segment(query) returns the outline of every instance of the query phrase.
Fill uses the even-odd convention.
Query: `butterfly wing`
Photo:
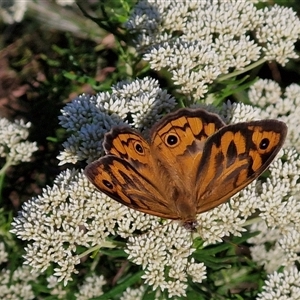
[[[195,187],[197,203],[197,213],[202,213],[215,207],[224,202],[258,177],[267,168],[281,148],[284,142],[287,132],[287,126],[282,122],[274,120],[262,120],[225,126],[208,139],[203,150],[203,154],[197,172],[197,184]]]
[[[160,217],[172,219],[178,218],[174,208],[173,210],[162,191],[163,188],[159,181],[155,165],[151,154],[149,145],[145,139],[137,132],[132,129],[125,127],[114,127],[105,137],[103,145],[107,155],[88,165],[85,169],[85,174],[88,178],[98,189],[117,201],[133,209]]]
[[[173,113],[169,114],[154,126],[151,131],[151,141],[150,143],[152,152],[156,160],[167,170],[171,170],[169,177],[176,181],[179,189],[181,184],[181,189],[194,189],[196,182],[196,174],[201,159],[204,146],[208,137],[212,135],[225,125],[221,119],[216,115],[205,111],[201,109],[181,109]]]

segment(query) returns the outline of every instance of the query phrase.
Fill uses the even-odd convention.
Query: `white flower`
[[[200,282],[206,278],[205,266],[194,262],[194,260],[188,261],[188,258],[195,249],[192,248],[190,233],[180,224],[176,222],[170,222],[139,236],[133,236],[129,238],[126,251],[133,262],[141,266],[145,269],[145,273],[142,277],[148,285],[152,285],[154,290],[159,287],[162,290],[167,290],[170,297],[175,296],[185,295],[185,291],[187,286],[187,277],[189,273],[195,281]],[[195,273],[198,269],[198,274]]]
[[[259,300],[275,300],[279,299],[288,300],[296,300],[300,299],[300,276],[299,272],[296,267],[285,269],[283,273],[275,272],[273,274],[269,275],[267,281],[266,279],[265,284],[263,287],[263,292],[260,293],[257,298]]]
[[[224,102],[220,112],[222,115],[226,116],[225,119],[227,123],[231,123],[233,124],[241,122],[246,122],[254,120],[258,120],[262,118],[261,115],[263,114],[261,110],[258,108],[248,105],[241,103],[232,103],[228,101],[225,104]]]
[[[196,282],[201,283],[205,278],[206,280],[206,268],[204,264],[205,263],[195,263],[195,261],[193,257],[190,262],[187,269],[187,273],[192,277],[193,282]]]
[[[261,212],[260,215],[266,221],[270,227],[276,226],[284,232],[285,228],[289,228],[292,223],[297,229],[300,220],[299,213],[300,209],[299,194],[299,183],[297,183],[299,176],[299,165],[297,166],[298,155],[293,151],[284,149],[281,153],[284,155],[286,161],[283,163],[279,160],[275,160],[269,169],[271,173],[267,181],[262,184],[260,194],[261,201],[260,202],[259,208]]]
[[[282,91],[277,82],[269,80],[264,80],[260,79],[253,85],[251,87],[249,91],[249,100],[255,105],[261,107],[261,117],[266,118],[272,118],[280,120],[286,123],[288,128],[288,133],[285,145],[294,147],[300,152],[300,133],[299,129],[300,123],[300,86],[296,84],[292,84]]]
[[[120,298],[120,300],[135,300],[142,299],[143,296],[145,291],[145,286],[141,286],[137,289],[127,288]]]
[[[298,58],[298,56],[295,52],[294,43],[298,40],[300,32],[300,23],[299,19],[294,11],[289,8],[280,6],[276,4],[272,7],[267,7],[260,11],[263,18],[263,22],[259,25],[256,31],[257,38],[260,44],[264,44],[263,51],[265,54],[265,60],[275,60],[282,65],[286,64],[290,58]]]
[[[280,159],[276,159],[271,165],[269,169],[270,175],[262,185],[258,191],[259,194],[256,199],[262,220],[260,223],[253,223],[250,230],[254,232],[260,231],[259,235],[250,239],[249,242],[254,245],[250,248],[253,260],[264,266],[267,272],[272,272],[276,270],[281,266],[293,266],[295,262],[299,260],[300,242],[300,202],[299,194],[300,186],[298,181],[299,177],[299,156],[295,150],[291,149],[284,149],[277,157],[284,156],[284,162]]]
[[[56,297],[58,299],[66,299],[67,295],[67,290],[65,289],[64,288],[62,284],[58,282],[58,278],[52,275],[51,275],[46,278],[48,283],[47,287],[52,295]]]
[[[278,102],[279,102],[282,95],[281,89],[278,83],[274,81],[266,79],[260,79],[254,83],[250,88],[248,93],[249,99],[253,105],[258,105],[258,106],[263,108],[268,106],[274,104],[278,106]],[[273,109],[270,111],[274,112],[275,107],[271,106]]]
[[[118,220],[117,224],[118,224],[117,232],[121,237],[126,238],[132,236],[134,232],[139,231],[143,231],[141,232],[153,230],[159,226],[160,226],[160,218],[147,214],[141,213],[132,209],[128,209],[127,207],[123,206],[125,213],[128,217],[129,218],[123,218]]]
[[[281,7],[277,5],[260,9],[256,7],[249,1],[165,1],[161,0],[155,1],[142,0],[137,3],[130,18],[125,25],[136,37],[135,45],[140,53],[144,55],[144,59],[150,63],[151,68],[158,70],[164,68],[170,72],[173,82],[178,85],[181,93],[195,100],[204,97],[210,84],[233,70],[240,71],[252,63],[263,62],[270,60],[275,60],[284,66],[290,59],[298,58],[294,45],[299,38],[300,30],[300,21],[293,9]]]
[[[25,124],[23,120],[12,122],[4,118],[0,118],[0,157],[5,157],[8,165],[16,165],[22,162],[29,162],[33,152],[38,150],[36,143],[27,141],[26,140],[29,134],[28,130],[31,125],[29,122]]]
[[[76,293],[75,296],[77,300],[88,300],[92,298],[101,296],[103,293],[102,288],[106,283],[103,276],[101,275],[99,276],[95,274],[92,275],[87,277],[86,277],[84,282],[79,288],[79,293]]]
[[[56,266],[54,275],[65,282],[71,279],[72,273],[77,273],[75,267],[80,261],[80,255],[76,254],[78,246],[90,248],[96,245],[102,245],[111,246],[104,240],[108,235],[114,233],[114,228],[117,220],[122,219],[125,213],[123,207],[116,202],[99,193],[95,193],[95,190],[82,173],[71,171],[66,171],[61,174],[54,184],[53,188],[44,189],[42,195],[27,202],[23,205],[23,209],[12,224],[12,231],[20,238],[29,242],[26,248],[25,263],[31,265],[33,268],[44,271],[52,264]]]
[[[279,267],[283,265],[284,257],[284,253],[277,242],[282,236],[279,229],[273,228],[268,228],[266,222],[256,220],[256,222],[251,225],[251,232],[259,232],[257,235],[249,239],[248,242],[254,244],[254,245],[250,247],[251,255],[253,261],[264,267],[265,270],[269,273],[276,271]]]
[[[0,299],[19,299],[30,300],[35,298],[34,292],[33,290],[31,281],[36,281],[39,273],[33,272],[31,268],[27,266],[23,266],[18,268],[12,272],[8,269],[3,268],[0,274]]]

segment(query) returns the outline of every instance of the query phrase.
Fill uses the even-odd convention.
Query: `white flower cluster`
[[[127,228],[133,227],[141,229],[140,220],[144,219],[144,228],[152,228],[157,225],[158,218],[150,216],[145,216],[142,213],[136,212],[131,213],[128,208],[120,204],[101,193],[94,191],[96,190],[83,174],[76,171],[69,170],[60,174],[56,179],[53,187],[44,189],[42,195],[27,202],[23,205],[22,210],[12,223],[12,233],[16,234],[18,238],[29,242],[26,248],[25,263],[40,271],[44,271],[52,264],[56,266],[54,274],[58,281],[63,281],[66,283],[70,280],[73,273],[78,273],[74,266],[80,263],[80,257],[89,253],[81,253],[77,254],[77,247],[83,247],[90,249],[105,247],[115,247],[113,244],[106,241],[106,237],[110,236],[117,233],[122,236],[128,236]],[[122,224],[116,231],[115,228],[117,224]],[[130,224],[136,222],[136,225]]]
[[[226,102],[228,103],[224,103],[219,112],[221,115],[225,116],[226,124],[231,123],[233,124],[241,122],[245,122],[262,119],[262,114],[263,114],[262,110],[257,107],[255,107],[241,103],[232,103],[228,101]]]
[[[24,267],[20,267],[13,271],[6,269],[5,268],[1,269],[0,278],[0,299],[20,299],[29,300],[34,299],[35,296],[32,289],[31,282],[36,280],[38,276],[38,273],[32,272],[31,268],[27,266],[22,266]],[[0,265],[8,261],[8,254],[5,250],[4,243],[0,242]]]
[[[264,266],[268,273],[275,271],[282,266],[290,267],[300,260],[299,254],[300,250],[300,196],[299,198],[300,185],[299,181],[300,175],[299,170],[300,166],[299,159],[299,155],[295,150],[289,149],[285,149],[280,153],[284,158],[284,162],[279,159],[274,161],[270,167],[270,175],[267,179],[261,186],[257,199],[259,204],[258,208],[260,211],[261,222],[256,223],[251,226],[251,232],[260,231],[260,234],[248,241],[254,245],[250,249],[252,254],[253,260]]]
[[[159,1],[142,0],[137,3],[130,18],[125,25],[131,31],[136,35],[136,46],[139,52],[144,54],[144,59],[148,61],[153,69],[158,70],[165,68],[170,72],[174,83],[179,85],[181,93],[189,97],[196,99],[203,97],[208,90],[208,86],[222,74],[243,69],[251,63],[259,64],[269,60],[275,60],[284,66],[289,59],[298,58],[293,47],[299,37],[300,31],[300,21],[293,10],[275,5],[259,9],[250,1],[238,1],[234,0],[226,1],[219,0],[209,1]]]
[[[76,300],[88,300],[97,297],[101,296],[103,294],[102,287],[107,283],[102,275],[99,276],[95,274],[92,275],[87,277],[86,277],[83,284],[79,287],[80,292],[75,294]]]
[[[275,118],[284,121],[288,127],[288,135],[285,143],[286,147],[294,147],[285,149],[278,155],[283,157],[283,160],[278,159],[273,162],[270,167],[270,175],[260,188],[259,197],[259,206],[261,221],[254,223],[251,227],[252,232],[258,231],[261,233],[248,241],[254,244],[250,249],[253,260],[264,267],[267,272],[272,274],[269,279],[265,284],[264,290],[259,299],[299,299],[299,288],[285,281],[296,280],[289,268],[294,268],[295,264],[300,260],[299,254],[300,250],[300,196],[299,198],[300,185],[299,181],[300,175],[300,164],[299,160],[300,142],[300,130],[299,108],[300,102],[300,86],[296,84],[289,85],[283,93],[278,84],[270,80],[259,80],[250,88],[249,95],[250,101],[255,105],[260,107],[263,118]],[[276,272],[282,265],[288,268],[282,273]]]
[[[266,7],[258,14],[261,15],[260,22],[255,31],[257,40],[260,45],[264,45],[262,49],[265,60],[276,60],[280,64],[284,66],[288,61],[290,59],[298,58],[298,56],[295,52],[294,43],[298,40],[300,31],[299,32],[300,26],[299,19],[296,13],[290,8],[275,5],[272,7]]]
[[[120,298],[120,300],[133,300],[142,299],[143,296],[145,291],[145,286],[141,286],[137,289],[127,288]]]
[[[158,227],[143,235],[130,237],[128,242],[126,251],[133,262],[141,266],[145,269],[145,273],[142,277],[146,284],[153,286],[153,290],[158,288],[168,291],[169,297],[178,296],[186,296],[187,280],[188,274],[194,282],[202,282],[206,277],[206,268],[203,263],[196,263],[193,259],[189,261],[189,257],[195,249],[192,248],[192,241],[190,233],[180,223],[172,222]]]
[[[23,120],[12,122],[4,118],[0,118],[0,157],[6,158],[6,166],[12,165],[16,165],[22,162],[29,162],[33,152],[38,150],[36,143],[27,141],[26,140],[29,134],[28,128],[29,129],[31,125],[29,122],[25,124]]]
[[[257,300],[278,300],[276,299],[285,300],[296,300],[300,299],[300,272],[294,267],[286,270],[282,273],[275,272],[274,274],[268,276],[268,278],[265,282],[265,286],[263,287],[263,291],[258,295]]]
[[[63,288],[65,287],[59,282],[58,283],[58,278],[52,275],[51,275],[46,278],[46,279],[48,283],[47,287],[49,290],[51,295],[56,297],[54,298],[56,299],[66,299],[67,297],[67,290]]]
[[[132,209],[128,209],[126,213],[126,218],[124,218],[118,219],[116,233],[122,237],[123,238],[127,238],[132,236],[135,232],[139,232],[150,231],[160,226],[160,218],[147,214],[141,213]]]
[[[71,163],[75,163],[80,160],[92,161],[99,157],[103,150],[102,145],[104,134],[110,130],[113,126],[130,124],[137,128],[141,128],[148,127],[156,121],[161,118],[163,114],[171,111],[175,106],[175,99],[160,88],[156,80],[147,77],[142,79],[138,79],[132,82],[121,82],[112,87],[112,93],[104,92],[100,93],[95,96],[81,95],[65,106],[60,117],[60,125],[72,134],[63,145],[65,150],[59,156],[60,164]]]
[[[282,92],[280,86],[274,81],[265,79],[261,79],[252,85],[249,91],[249,100],[255,105],[261,108],[261,118],[271,118],[278,119],[286,123],[288,127],[288,135],[285,144],[286,146],[295,147],[300,153],[300,133],[299,129],[300,123],[300,85],[296,84],[292,84],[286,88],[284,92]]]
[[[78,291],[77,293],[74,293],[74,286],[70,288],[69,292],[70,292],[72,296],[75,294],[76,300],[88,300],[97,297],[101,296],[103,293],[102,287],[107,283],[102,275],[91,274],[93,275],[88,275],[82,280],[80,285],[77,285]],[[46,278],[48,283],[47,287],[51,295],[55,297],[54,299],[69,299],[71,295],[68,295],[68,290],[64,288],[64,286],[58,280],[56,276],[51,275]]]

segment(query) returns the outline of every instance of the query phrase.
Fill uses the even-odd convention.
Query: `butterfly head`
[[[198,226],[199,225],[197,221],[195,220],[191,220],[183,222],[183,226],[186,230],[190,232],[194,232]]]

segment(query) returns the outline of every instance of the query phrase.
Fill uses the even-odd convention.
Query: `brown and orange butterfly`
[[[106,155],[86,167],[85,173],[88,178],[98,189],[117,201],[133,209],[149,214],[168,219],[181,220],[186,228],[193,229],[197,226],[196,215],[209,210],[223,203],[259,176],[270,164],[283,145],[287,132],[287,126],[282,122],[275,120],[264,120],[225,125],[218,116],[201,109],[181,109],[173,113],[170,113],[154,125],[151,130],[149,143],[139,132],[127,127],[116,127],[106,134],[103,145]]]

